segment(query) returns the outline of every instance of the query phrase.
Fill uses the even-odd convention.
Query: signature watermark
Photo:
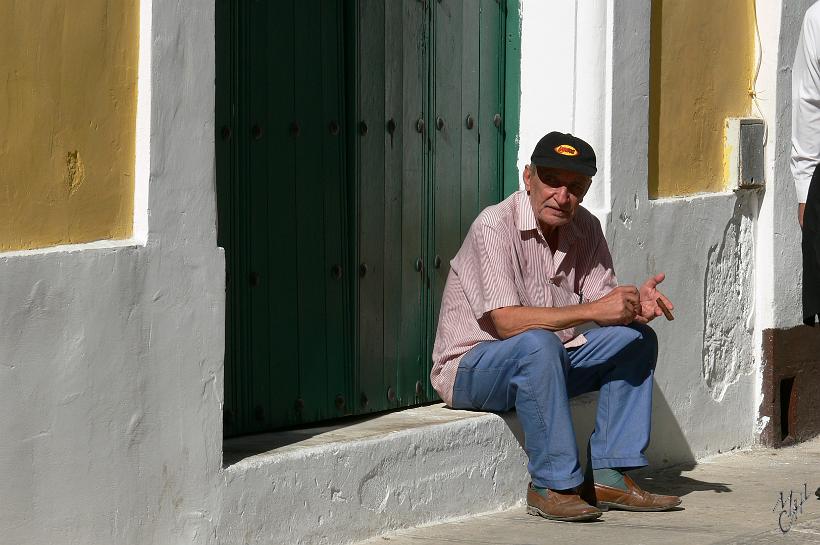
[[[782,533],[787,533],[796,522],[799,516],[803,514],[803,506],[809,499],[808,494],[807,483],[804,483],[804,487],[802,491],[795,492],[790,490],[787,497],[781,490],[778,500],[775,503],[772,512],[778,512],[778,525]]]

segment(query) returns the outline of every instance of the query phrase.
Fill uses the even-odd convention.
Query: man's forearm
[[[577,326],[594,319],[593,304],[582,304],[563,307],[529,307],[519,306],[502,308],[491,311],[491,316],[497,332],[503,340],[531,329],[543,329],[553,331],[557,331]]]

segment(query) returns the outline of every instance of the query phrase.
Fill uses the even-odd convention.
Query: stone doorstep
[[[433,524],[468,516],[507,509],[522,503],[528,478],[520,428],[514,412],[503,415],[450,409],[439,404],[402,410],[340,425],[243,437],[225,441],[223,479],[223,511],[218,533],[218,543],[272,544],[341,544],[354,542],[399,529]],[[573,407],[589,404],[592,398],[582,396],[573,400]]]
[[[527,482],[526,457],[508,423],[496,414],[450,410],[439,404],[382,415],[346,426],[283,433],[286,437],[252,437],[226,442],[226,453],[236,457],[244,447],[249,453],[264,441],[279,440],[280,447],[243,458],[224,469],[223,511],[218,533],[218,543],[272,544],[345,544],[376,536],[389,531],[440,522],[466,516],[510,508],[520,502]]]
[[[225,440],[223,444],[223,467],[229,467],[235,464],[256,462],[255,458],[282,454],[325,445],[362,440],[405,430],[455,422],[465,419],[485,416],[486,413],[449,409],[442,403],[378,414],[327,425],[238,437]]]

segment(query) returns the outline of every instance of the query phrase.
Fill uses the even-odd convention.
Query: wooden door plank
[[[251,290],[248,281],[250,270],[250,260],[248,255],[249,239],[252,232],[250,226],[251,152],[250,148],[251,112],[250,94],[251,82],[251,61],[253,57],[250,47],[251,28],[249,23],[251,16],[248,5],[240,4],[238,10],[237,50],[238,68],[238,90],[237,113],[238,119],[236,135],[238,150],[236,176],[234,180],[237,215],[234,225],[236,229],[235,286],[237,294],[237,313],[239,336],[235,353],[238,366],[242,402],[238,414],[243,433],[248,433],[253,429],[254,421],[253,413],[254,399],[253,387],[256,361],[251,344],[253,324]]]
[[[430,130],[433,140],[432,195],[433,231],[429,258],[431,265],[429,269],[431,303],[428,329],[429,345],[432,346],[437,324],[443,290],[449,270],[449,262],[455,255],[460,245],[462,166],[462,134],[466,130],[462,118],[462,84],[463,4],[454,2],[436,2],[433,21],[433,50],[432,67],[433,111],[436,118]]]
[[[478,125],[479,109],[479,65],[480,8],[478,2],[464,2],[463,7],[463,15],[462,80],[462,103],[466,129],[468,116],[472,122],[472,128],[462,131],[462,158],[460,238],[463,240],[472,223],[480,212],[478,195],[479,177],[478,173],[479,131]]]
[[[480,31],[480,88],[479,107],[480,111],[479,180],[479,207],[483,208],[499,201],[500,194],[501,164],[503,137],[503,116],[501,120],[501,127],[494,125],[494,116],[503,114],[504,22],[502,6],[495,0],[479,0],[481,8]]]
[[[321,44],[326,37],[314,32],[317,17],[321,17],[321,0],[300,0],[295,2],[294,49],[294,114],[292,131],[298,132],[292,138],[295,144],[294,177],[289,182],[295,186],[296,261],[278,261],[276,265],[287,274],[296,273],[298,297],[297,325],[299,386],[297,395],[303,402],[302,417],[311,422],[331,417],[330,407],[334,405],[328,390],[326,367],[325,248],[325,202],[321,177],[325,172],[322,163],[327,160],[322,154],[322,144],[326,124],[322,116],[323,88]],[[296,389],[280,394],[291,406],[297,401]],[[282,361],[281,366],[292,366],[295,362]],[[272,64],[279,61],[276,55],[269,58]]]
[[[403,149],[404,137],[400,128],[405,122],[402,105],[404,92],[403,67],[403,24],[402,17],[403,7],[401,1],[385,2],[385,40],[383,46],[385,50],[385,112],[386,126],[378,127],[380,137],[384,139],[385,158],[384,197],[384,323],[383,376],[382,391],[394,393],[387,400],[387,406],[394,407],[400,403],[398,392],[397,377],[400,335],[409,333],[401,331],[402,311],[401,294],[403,263],[410,258],[402,254],[402,193]]]
[[[521,177],[518,169],[517,160],[519,149],[518,137],[520,124],[521,42],[521,0],[504,0],[503,26],[504,30],[504,73],[503,82],[504,86],[503,99],[505,113],[504,126],[504,138],[502,159],[503,179],[503,186],[501,199],[518,190]]]
[[[327,335],[327,353],[324,372],[327,378],[327,394],[333,401],[332,414],[348,414],[357,406],[352,397],[351,337],[348,280],[352,274],[347,254],[347,196],[345,188],[345,142],[344,117],[343,0],[325,0],[322,4],[320,33],[322,48],[322,128],[322,174],[321,179],[325,213],[324,246],[325,298],[325,320]],[[341,397],[337,406],[337,395]]]
[[[425,400],[423,396],[417,398],[417,384],[426,385],[429,381],[424,372],[425,336],[426,270],[416,271],[416,259],[425,258],[425,244],[427,235],[426,190],[428,155],[427,141],[429,128],[428,101],[429,31],[426,7],[416,0],[402,0],[402,67],[403,93],[401,109],[403,121],[396,130],[402,136],[401,205],[401,256],[398,275],[401,284],[400,317],[398,336],[398,365],[396,378],[398,400],[403,405]],[[420,131],[417,124],[420,119],[424,121],[424,129]]]
[[[261,360],[265,361],[267,374],[253,377],[253,387],[258,396],[265,396],[266,410],[259,430],[290,424],[295,420],[294,399],[298,386],[298,331],[297,327],[298,285],[294,269],[298,259],[296,223],[296,139],[290,131],[295,112],[294,81],[295,15],[293,3],[283,2],[274,7],[268,3],[260,3],[259,12],[251,11],[251,24],[254,29],[254,42],[248,45],[255,60],[251,65],[249,135],[251,152],[259,155],[254,160],[259,166],[253,171],[250,201],[252,231],[247,249],[252,264],[251,273],[259,271],[258,286],[249,288],[254,297],[253,357],[255,370]],[[258,409],[254,407],[254,418],[259,419]],[[253,129],[260,120],[259,131]]]
[[[383,127],[385,127],[385,6],[383,0],[360,0],[358,18],[358,60],[357,64],[359,84],[356,124],[356,138],[358,170],[359,220],[358,230],[360,275],[358,297],[359,313],[359,359],[358,382],[364,403],[359,408],[363,412],[387,408],[387,393],[383,390],[384,378],[383,362],[384,350],[384,246],[385,156]]]
[[[238,181],[245,218],[241,225],[244,262],[242,279],[247,307],[247,342],[248,372],[249,407],[245,414],[248,431],[261,431],[267,426],[271,413],[269,389],[270,375],[270,356],[268,335],[269,305],[269,288],[274,281],[268,270],[267,251],[255,252],[249,250],[254,247],[267,248],[268,240],[268,195],[267,186],[269,153],[268,146],[272,139],[272,133],[267,139],[248,136],[247,145],[247,163]],[[244,53],[247,55],[245,65],[246,84],[244,89],[249,127],[259,127],[263,130],[270,127],[267,97],[268,78],[265,69],[265,52],[267,51],[266,6],[254,3],[248,6],[242,32]],[[289,157],[283,156],[278,160],[287,166]],[[276,153],[286,151],[277,146]]]

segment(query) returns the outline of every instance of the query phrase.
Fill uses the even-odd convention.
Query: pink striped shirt
[[[590,212],[579,206],[572,222],[561,228],[557,252],[553,254],[538,225],[527,193],[519,190],[500,203],[483,210],[472,225],[459,251],[452,261],[443,296],[433,353],[432,385],[447,404],[452,404],[452,390],[459,363],[464,354],[480,342],[499,339],[489,314],[490,310],[510,306],[561,307],[598,299],[617,287],[611,256],[599,222]],[[586,340],[574,327],[555,332],[566,346],[579,346]]]

